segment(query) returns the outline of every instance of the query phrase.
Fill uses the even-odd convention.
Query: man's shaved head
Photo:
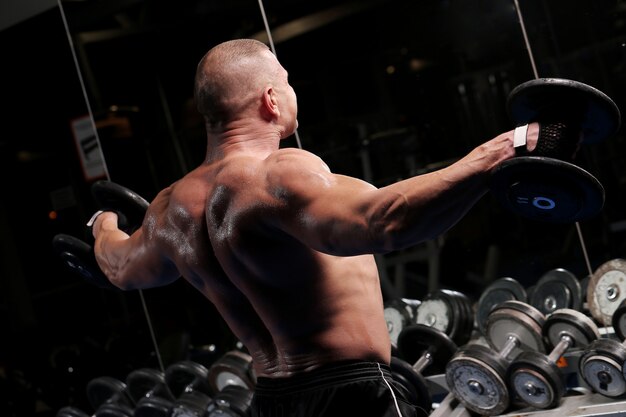
[[[233,115],[238,114],[247,109],[256,99],[261,97],[262,89],[276,77],[281,67],[266,45],[261,42],[250,39],[239,39],[225,42],[218,45],[209,50],[198,64],[195,81],[194,93],[198,110],[205,118],[209,126],[217,127],[229,121]]]

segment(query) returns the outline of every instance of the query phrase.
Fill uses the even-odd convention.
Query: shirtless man
[[[279,149],[280,141],[293,133],[297,126],[297,97],[288,82],[288,74],[265,44],[252,40],[236,40],[220,44],[209,51],[198,64],[194,94],[207,128],[207,151],[204,163],[158,194],[149,207],[141,228],[130,236],[118,229],[116,214],[107,211],[96,219],[93,229],[95,254],[100,267],[114,285],[125,290],[166,285],[182,276],[213,302],[236,336],[250,352],[258,382],[253,403],[254,416],[413,416],[417,413],[394,388],[389,370],[391,345],[384,316],[380,283],[373,255],[405,248],[440,235],[456,223],[487,190],[488,175],[495,166],[514,155],[513,132],[504,133],[472,150],[468,155],[445,169],[398,182],[380,189],[360,180],[332,173],[320,158],[300,149]],[[537,126],[531,125],[531,136]]]

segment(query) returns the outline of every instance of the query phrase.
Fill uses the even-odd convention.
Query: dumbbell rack
[[[520,408],[495,417],[521,417],[525,416],[552,417],[626,417],[626,399],[617,400],[594,393],[578,378],[580,387],[575,387],[576,395],[567,395],[563,397],[559,407],[545,410],[539,410],[532,408]],[[475,415],[466,409],[448,390],[444,375],[434,375],[426,378],[433,397],[443,397],[429,417],[475,417]],[[563,370],[568,378],[576,375],[581,352],[575,352],[564,355],[567,365]]]
[[[562,404],[557,408],[547,410],[525,409],[516,410],[510,413],[500,415],[499,417],[517,417],[530,416],[553,417],[593,417],[597,416],[608,417],[622,417],[626,416],[626,401],[616,401],[598,394],[589,393],[573,396],[567,396],[562,399]],[[448,394],[438,406],[429,416],[434,417],[475,417],[455,400],[452,394]]]

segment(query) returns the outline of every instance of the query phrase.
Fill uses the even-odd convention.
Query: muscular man
[[[158,194],[149,207],[141,228],[129,236],[117,228],[117,216],[110,212],[100,215],[94,224],[95,252],[99,266],[114,285],[124,289],[146,288],[165,285],[182,276],[212,301],[236,336],[250,352],[258,381],[253,407],[257,416],[332,416],[345,415],[378,416],[416,415],[393,387],[389,370],[390,347],[377,268],[372,254],[399,250],[435,237],[453,226],[487,190],[487,176],[496,165],[514,155],[512,132],[504,133],[481,145],[453,165],[435,172],[405,180],[379,189],[360,180],[332,173],[321,159],[303,150],[279,148],[280,141],[293,133],[297,126],[297,102],[286,71],[265,44],[252,40],[236,40],[220,44],[209,51],[199,63],[195,83],[196,104],[206,123],[207,151],[204,163]]]

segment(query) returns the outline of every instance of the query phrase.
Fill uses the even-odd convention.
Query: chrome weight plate
[[[562,397],[565,390],[565,384],[563,375],[559,368],[544,355],[537,352],[528,351],[521,353],[509,367],[507,379],[513,392],[515,392],[520,400],[530,406],[543,409],[555,407]]]
[[[552,349],[560,342],[562,337],[566,335],[571,338],[572,344],[569,349],[576,348],[580,349],[585,348],[591,343],[601,337],[599,330],[593,320],[582,313],[571,309],[561,309],[556,311],[548,317],[543,328],[543,335],[548,341]]]
[[[446,382],[454,396],[468,409],[482,415],[496,415],[501,413],[509,407],[510,397],[506,382],[506,362],[490,349],[480,345],[469,345],[458,351],[448,364],[446,368]]]
[[[626,382],[622,373],[623,366],[626,361],[626,347],[620,343],[613,339],[602,338],[592,343],[581,357],[579,361],[579,373],[592,390],[604,396],[615,398],[623,396],[626,392]]]
[[[236,350],[232,350],[227,352],[210,366],[207,377],[213,393],[221,392],[226,386],[233,385],[239,386],[253,391],[256,384],[252,367],[252,358],[249,354]]]
[[[510,357],[516,356],[523,351],[531,350],[545,353],[545,347],[542,335],[542,329],[545,322],[545,316],[537,309],[525,303],[519,301],[511,300],[501,304],[494,309],[487,319],[486,330],[486,336],[487,340],[497,351],[501,351],[509,339],[512,337],[517,339],[518,344],[511,352]]]
[[[589,281],[587,293],[587,300],[589,311],[594,319],[606,326],[612,325],[612,316],[626,296],[626,260],[618,258],[604,263],[595,271]]]

